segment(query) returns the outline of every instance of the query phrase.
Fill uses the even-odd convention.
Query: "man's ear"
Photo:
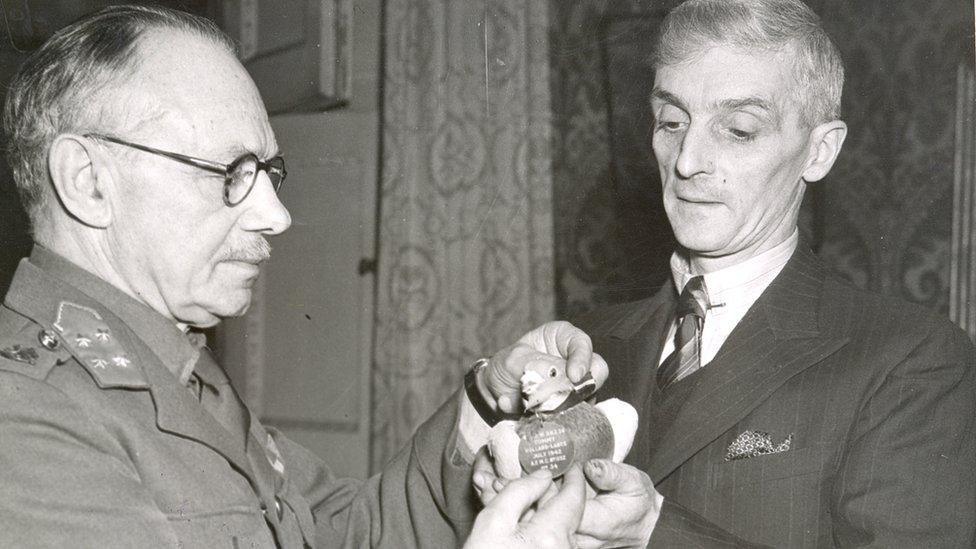
[[[843,121],[835,120],[820,125],[811,130],[810,139],[810,159],[806,168],[802,174],[802,179],[808,183],[818,181],[827,175],[834,164],[841,150],[847,134],[847,125]]]
[[[92,139],[72,134],[60,134],[53,140],[48,155],[48,166],[54,189],[64,207],[74,218],[91,227],[98,228],[106,228],[112,223],[112,206],[106,191],[110,190],[109,174],[107,170],[100,169],[97,161],[100,152]]]

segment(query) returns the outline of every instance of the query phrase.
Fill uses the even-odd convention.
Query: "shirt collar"
[[[181,384],[186,384],[199,355],[199,349],[175,323],[102,279],[54,252],[36,244],[30,256],[30,262],[47,273],[76,288],[98,302],[121,320],[163,363],[179,380]]]
[[[743,300],[753,301],[768,284],[769,275],[779,272],[792,255],[798,245],[798,230],[795,230],[789,237],[769,250],[731,266],[704,274],[704,284],[710,307]],[[674,283],[679,292],[694,275],[690,272],[689,260],[684,256],[675,251],[671,258],[670,264]],[[749,289],[754,286],[759,290],[755,297]]]

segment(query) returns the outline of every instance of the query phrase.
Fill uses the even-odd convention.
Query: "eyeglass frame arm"
[[[146,152],[162,156],[209,171],[223,175],[226,177],[229,176],[232,164],[222,164],[217,162],[172,152],[166,151],[143,145],[122,140],[111,136],[95,133],[87,133],[85,137],[100,139]],[[258,159],[259,166],[265,163]]]

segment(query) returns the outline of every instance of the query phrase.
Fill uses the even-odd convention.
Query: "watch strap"
[[[486,368],[489,362],[488,358],[481,358],[474,363],[465,376],[464,381],[466,395],[474,408],[485,423],[492,427],[498,423],[505,420],[516,420],[520,418],[521,414],[511,414],[494,410],[486,401],[477,385],[477,378],[478,372]]]

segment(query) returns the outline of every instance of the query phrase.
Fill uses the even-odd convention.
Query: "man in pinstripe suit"
[[[798,0],[691,0],[676,8],[663,23],[655,64],[653,148],[661,169],[665,208],[680,246],[670,261],[674,277],[652,298],[599,311],[582,324],[612,369],[603,396],[620,396],[641,411],[641,427],[628,461],[649,476],[655,489],[644,489],[634,468],[606,466],[614,489],[588,503],[577,541],[583,548],[615,539],[648,540],[653,547],[734,546],[754,544],[785,546],[971,547],[976,515],[974,440],[974,349],[963,333],[939,315],[901,301],[858,290],[831,273],[797,235],[797,217],[806,186],[828,175],[848,131],[839,114],[843,72],[839,54],[814,13]],[[643,491],[659,503],[647,512],[633,496]]]

